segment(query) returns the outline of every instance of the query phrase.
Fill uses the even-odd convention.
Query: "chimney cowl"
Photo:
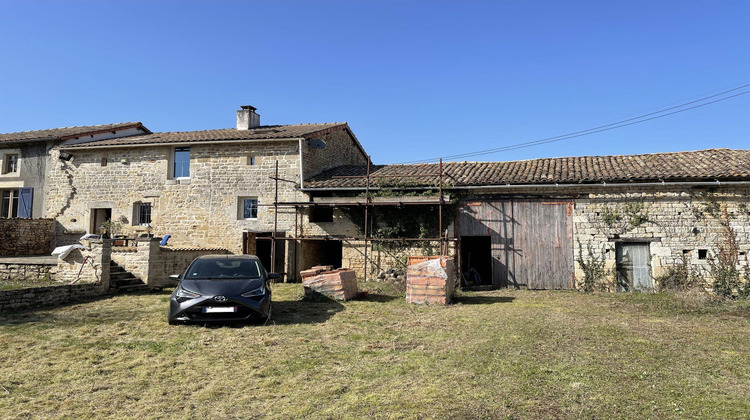
[[[255,112],[258,109],[250,105],[243,105],[240,110],[237,111],[237,122],[236,126],[237,130],[248,130],[252,128],[260,127],[260,115]]]

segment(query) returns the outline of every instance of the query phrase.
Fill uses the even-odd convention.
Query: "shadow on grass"
[[[372,293],[362,292],[356,299],[362,301],[377,302],[384,303],[400,299],[404,299],[404,296],[398,296],[383,294]]]
[[[291,301],[273,301],[273,315],[270,323],[278,325],[303,324],[313,324],[325,322],[337,313],[345,309],[344,305],[335,300],[322,296],[316,296],[314,297]]]
[[[491,296],[477,295],[473,296],[467,295],[457,296],[453,299],[455,303],[466,304],[486,304],[505,303],[509,303],[516,299],[515,298],[506,296]]]
[[[133,296],[140,295],[167,296],[171,295],[171,290],[141,290],[143,291],[124,292],[114,293],[110,292],[104,294],[85,297],[78,297],[64,302],[53,304],[43,304],[33,307],[13,309],[6,312],[0,313],[0,325],[13,324],[18,324],[44,321],[50,318],[48,311],[63,308],[106,300],[120,296],[130,295]]]

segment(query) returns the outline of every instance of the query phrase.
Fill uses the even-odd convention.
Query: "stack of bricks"
[[[307,270],[300,271],[300,276],[303,281],[308,278],[321,274],[322,272],[333,271],[333,266],[329,265],[327,266],[314,266]]]
[[[406,293],[406,299],[408,303],[431,304],[446,304],[450,303],[455,289],[455,270],[453,258],[444,256],[427,260],[407,267]]]
[[[356,279],[356,273],[352,270],[345,270],[341,270],[325,271],[321,271],[316,274],[305,276],[302,272],[305,295],[310,296],[318,293],[334,299],[345,301],[355,298],[358,294]]]

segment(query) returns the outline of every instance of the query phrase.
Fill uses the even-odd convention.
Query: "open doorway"
[[[272,232],[245,232],[243,236],[243,253],[257,256],[265,269],[269,272],[286,273],[285,263],[286,249],[286,240],[280,239],[285,237],[285,232],[277,232],[275,265],[271,265],[272,249]]]
[[[301,270],[305,270],[314,266],[325,265],[333,266],[333,268],[341,268],[342,264],[342,253],[343,245],[341,240],[303,240],[301,243]]]
[[[106,222],[111,220],[112,214],[112,208],[92,208],[90,211],[90,215],[91,219],[89,229],[89,233],[95,234],[99,234],[101,226]]]
[[[469,286],[492,285],[492,268],[491,245],[491,236],[461,236],[461,267],[463,278],[467,281]]]

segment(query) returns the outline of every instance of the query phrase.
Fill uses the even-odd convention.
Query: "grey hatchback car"
[[[219,321],[266,321],[270,319],[272,311],[270,280],[279,278],[279,274],[267,273],[256,256],[248,255],[207,255],[196,258],[182,275],[169,276],[180,280],[171,297],[167,320],[170,325],[192,322],[201,323]]]

